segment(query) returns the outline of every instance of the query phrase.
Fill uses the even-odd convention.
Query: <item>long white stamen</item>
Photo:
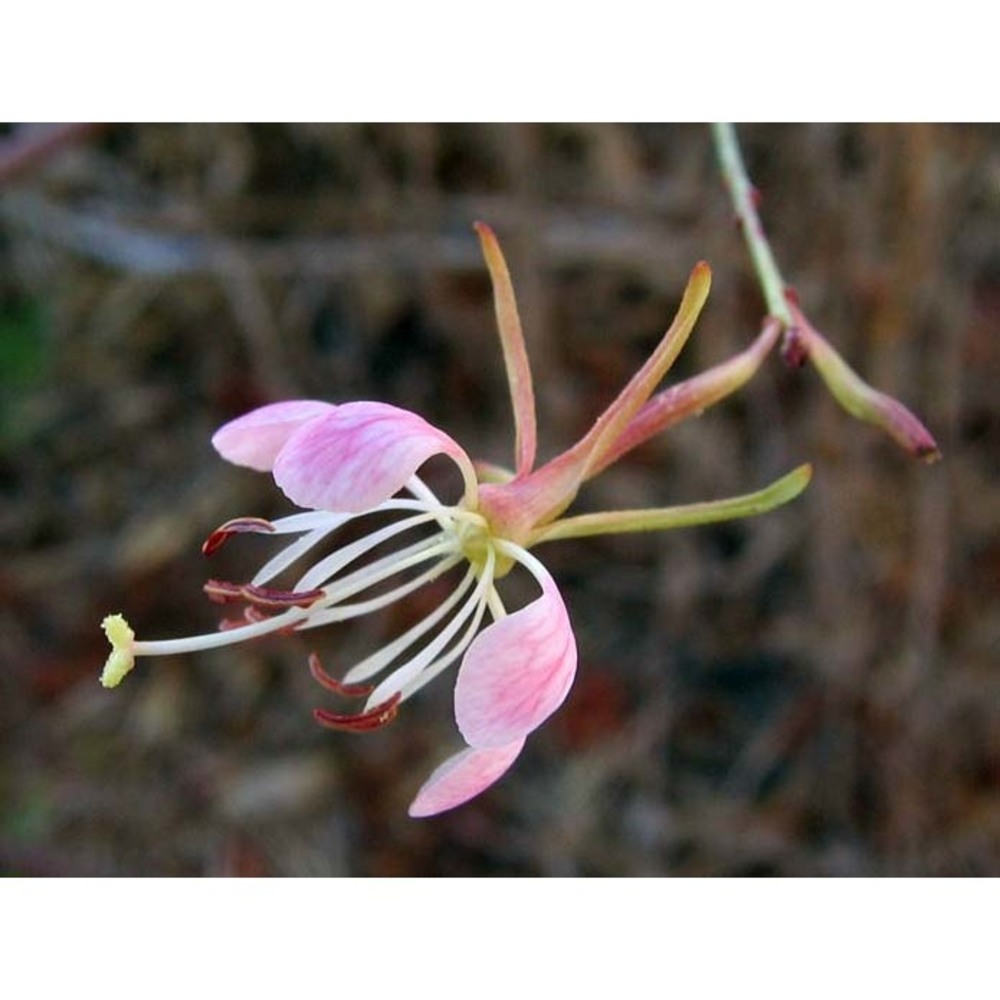
[[[352,543],[322,559],[300,578],[293,589],[298,592],[311,590],[321,586],[334,577],[341,569],[380,544],[397,535],[434,519],[434,514],[425,512],[389,525]]]
[[[270,522],[271,530],[267,534],[283,534],[305,532],[324,527],[332,528],[337,527],[356,515],[346,514],[336,514],[325,511],[308,511],[282,517]]]
[[[443,506],[430,488],[418,475],[413,474],[408,481],[405,488],[411,492],[416,497],[426,503],[438,506]]]
[[[408,548],[386,556],[346,576],[340,580],[323,588],[326,596],[314,605],[314,614],[340,603],[345,599],[363,591],[402,571],[434,558],[455,554],[455,546],[451,539],[435,536],[416,543]]]
[[[279,552],[257,572],[251,581],[252,585],[260,585],[272,580],[335,530],[350,521],[371,513],[398,510],[410,510],[431,515],[445,529],[453,522],[450,509],[442,505],[430,490],[415,475],[407,486],[419,498],[415,501],[391,499],[362,514],[338,514],[322,511],[314,511],[291,515],[271,522],[272,533],[281,534],[305,531],[309,533]]]
[[[480,525],[482,518],[471,509],[444,506],[416,475],[406,486],[416,499],[392,499],[358,515],[309,510],[269,522],[274,534],[303,534],[268,560],[252,579],[251,586],[260,587],[275,578],[348,521],[369,514],[396,510],[414,512],[324,557],[302,576],[293,591],[323,590],[323,597],[306,607],[294,606],[277,615],[219,631],[176,639],[141,641],[117,644],[130,658],[181,654],[227,646],[279,632],[312,628],[383,609],[456,567],[465,558],[459,525],[468,522]],[[448,623],[430,642],[386,679],[378,690],[387,697],[404,686],[422,686],[420,675],[439,672],[470,644],[480,625],[487,606],[495,618],[505,613],[492,585],[496,554],[491,546],[472,594],[468,594],[477,571],[473,565],[449,597],[429,615],[385,647],[352,668],[345,679],[348,683],[374,676],[444,621]],[[339,577],[347,567],[390,539],[435,520],[442,530]],[[436,564],[385,593],[347,605],[343,601],[432,559]],[[468,626],[456,644],[453,640],[463,625]],[[450,642],[453,648],[440,655]]]
[[[453,512],[441,504],[435,493],[415,474],[410,477],[405,487],[416,498],[427,505],[429,510],[437,510],[435,518],[443,530],[448,530],[454,526]]]
[[[300,629],[304,630],[361,616],[391,605],[405,596],[432,581],[457,565],[463,559],[459,553],[444,559],[416,578],[387,593],[368,600],[347,605],[339,604],[326,610],[312,614]]]
[[[311,608],[295,607],[268,619],[216,632],[174,639],[135,642],[132,649],[135,656],[172,655],[226,646],[294,627],[305,621],[311,622],[320,615],[332,613],[329,605],[366,589],[399,571],[448,552],[451,542],[442,542],[433,538],[410,548],[408,557],[399,560],[399,554],[386,558],[347,577],[339,587],[328,593],[321,606],[328,610],[316,612]],[[460,556],[452,560],[445,560],[433,569],[443,573],[460,561]]]
[[[543,588],[551,585],[551,576],[540,561],[524,548],[505,539],[494,539],[497,551],[510,557],[525,567]]]
[[[344,677],[344,683],[363,682],[374,676],[432,628],[450,612],[472,585],[475,575],[474,567],[470,566],[464,577],[449,597],[431,613],[394,640],[348,670]]]
[[[310,622],[322,615],[333,615],[331,605],[368,588],[398,572],[453,550],[451,541],[431,537],[411,547],[403,552],[388,556],[348,576],[336,587],[328,590],[320,605],[327,610],[317,611],[310,608],[295,607],[268,619],[216,632],[174,639],[135,642],[132,648],[134,656],[173,655],[234,644],[297,626],[304,622]],[[460,556],[450,560],[446,559],[434,569],[434,575],[445,572],[460,561]],[[391,595],[384,595],[381,600],[376,599],[376,607],[386,606],[392,600],[385,600]]]
[[[421,512],[430,512],[439,511],[452,512],[450,508],[440,502],[428,488],[424,486],[425,495],[419,495],[413,490],[418,499],[392,498],[360,513],[340,513],[320,510],[299,512],[268,522],[272,530],[266,533],[273,534],[281,534],[303,532],[322,527],[338,527],[354,519],[380,512],[403,510]]]
[[[431,663],[452,639],[460,627],[473,616],[481,621],[482,609],[486,602],[486,594],[492,583],[495,564],[495,556],[492,546],[488,551],[486,564],[476,588],[445,628],[425,647],[416,655],[396,670],[371,693],[367,704],[368,708],[388,699],[419,674]],[[472,640],[471,629],[463,638],[466,645]]]
[[[258,586],[272,580],[330,534],[339,525],[333,524],[326,527],[317,528],[306,534],[271,558],[255,575],[252,579],[252,585]]]
[[[425,669],[422,673],[401,689],[401,702],[406,700],[435,678],[456,660],[471,644],[485,608],[488,607],[494,620],[498,621],[508,615],[501,598],[491,579],[489,588],[484,601],[477,613],[477,621],[460,643],[445,655]],[[538,572],[545,572],[540,563],[520,546],[497,539],[494,543],[497,550],[523,564],[541,584]],[[523,556],[527,556],[534,567],[530,566]]]
[[[487,606],[489,602],[488,598],[479,603],[474,618],[466,632],[455,646],[445,654],[425,668],[420,674],[401,688],[401,701],[405,701],[424,686],[429,683],[461,656],[465,653],[478,632]],[[491,584],[490,590],[495,591]]]
[[[497,621],[507,616],[507,612],[500,596],[495,587],[491,587],[488,595],[487,602],[493,619]]]

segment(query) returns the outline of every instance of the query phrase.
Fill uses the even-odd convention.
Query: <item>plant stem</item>
[[[730,123],[712,123],[712,133],[721,171],[738,221],[747,246],[770,314],[780,319],[786,328],[793,326],[793,318],[785,297],[786,285],[777,265],[757,210],[758,195],[747,174],[735,129]]]

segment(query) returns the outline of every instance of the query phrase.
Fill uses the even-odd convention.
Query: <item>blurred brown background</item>
[[[148,126],[48,132],[11,126],[0,137],[0,867],[6,874],[245,875],[1000,875],[1000,701],[998,320],[1000,316],[1000,128],[981,126],[752,126],[740,132],[777,256],[812,319],[865,377],[910,405],[936,434],[946,460],[927,468],[839,410],[810,369],[791,373],[774,356],[743,392],[632,454],[581,494],[577,510],[679,503],[753,490],[804,460],[815,462],[815,481],[800,501],[756,521],[656,535],[557,543],[538,551],[561,584],[581,647],[579,678],[567,704],[530,742],[513,772],[475,803],[434,820],[409,821],[404,808],[432,767],[459,745],[445,677],[408,702],[393,726],[366,736],[325,732],[311,722],[311,708],[329,703],[305,670],[310,649],[339,672],[406,624],[402,615],[182,659],[147,661],[114,693],[99,688],[104,614],[123,610],[142,638],[172,637],[213,628],[218,612],[200,592],[205,577],[249,575],[265,552],[253,539],[233,543],[206,565],[198,549],[209,530],[236,514],[274,515],[288,509],[268,477],[226,466],[208,445],[215,426],[255,405],[280,398],[379,399],[418,410],[481,457],[508,463],[513,437],[487,279],[470,223],[481,217],[495,226],[508,255],[535,369],[543,459],[575,440],[641,362],[671,318],[690,267],[704,257],[715,270],[711,302],[669,381],[727,357],[755,335],[764,311],[713,160],[707,129],[699,126]]]

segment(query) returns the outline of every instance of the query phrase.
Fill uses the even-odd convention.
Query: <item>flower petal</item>
[[[301,507],[348,513],[361,513],[390,498],[403,487],[418,468],[433,455],[444,453],[452,457],[462,470],[467,484],[475,488],[475,478],[470,459],[455,441],[413,412],[373,401],[343,404],[327,415],[302,426],[290,437],[274,463],[274,479],[289,499]]]
[[[225,424],[213,436],[212,443],[221,456],[232,463],[261,471],[272,471],[276,457],[291,435],[304,424],[335,410],[333,404],[310,400],[296,400],[265,405]]]
[[[455,693],[455,713],[459,730],[470,745],[479,748],[500,747],[525,736],[539,726],[562,704],[574,680],[577,658],[576,644],[564,603],[554,582],[546,572],[543,578],[536,572],[543,589],[542,596],[527,606],[489,626],[470,645],[457,678]]]
[[[498,780],[508,770],[523,748],[524,742],[523,737],[505,746],[485,749],[468,748],[451,757],[438,766],[421,788],[408,810],[410,816],[416,818],[432,816],[463,804],[476,796]]]

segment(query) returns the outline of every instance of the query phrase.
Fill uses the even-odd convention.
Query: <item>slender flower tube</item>
[[[710,271],[704,262],[694,268],[675,319],[647,361],[578,443],[536,468],[537,437],[532,379],[509,272],[492,229],[476,225],[494,288],[497,319],[515,417],[514,471],[474,462],[451,436],[410,412],[378,401],[331,404],[307,399],[266,405],[226,424],[211,439],[223,459],[269,474],[299,512],[273,521],[247,516],[228,521],[207,537],[202,550],[209,556],[236,534],[258,534],[289,539],[247,583],[209,580],[204,589],[212,601],[244,607],[241,618],[225,620],[217,633],[156,641],[138,640],[122,615],[107,616],[103,626],[113,648],[100,679],[107,688],[117,686],[139,658],[204,650],[271,635],[297,634],[382,610],[435,581],[449,581],[443,599],[425,617],[335,679],[312,654],[308,664],[315,681],[338,698],[365,700],[356,713],[316,709],[316,721],[330,728],[366,733],[390,723],[403,703],[433,679],[458,664],[454,688],[454,717],[465,747],[434,770],[409,807],[412,817],[433,815],[465,803],[498,780],[516,760],[528,736],[561,707],[576,676],[577,648],[569,616],[556,582],[530,549],[543,542],[608,533],[658,530],[760,514],[794,498],[808,483],[811,468],[804,464],[762,490],[732,498],[685,506],[562,517],[584,483],[651,435],[712,404],[745,383],[777,340],[778,326],[766,323],[757,341],[731,361],[653,396],[690,334],[709,291]],[[449,457],[462,477],[462,495],[454,502],[443,502],[418,475],[423,464],[439,454]],[[509,611],[501,594],[502,582],[515,568],[533,578],[539,594],[523,607]],[[355,541],[336,544],[339,530],[349,524],[363,529]]]

